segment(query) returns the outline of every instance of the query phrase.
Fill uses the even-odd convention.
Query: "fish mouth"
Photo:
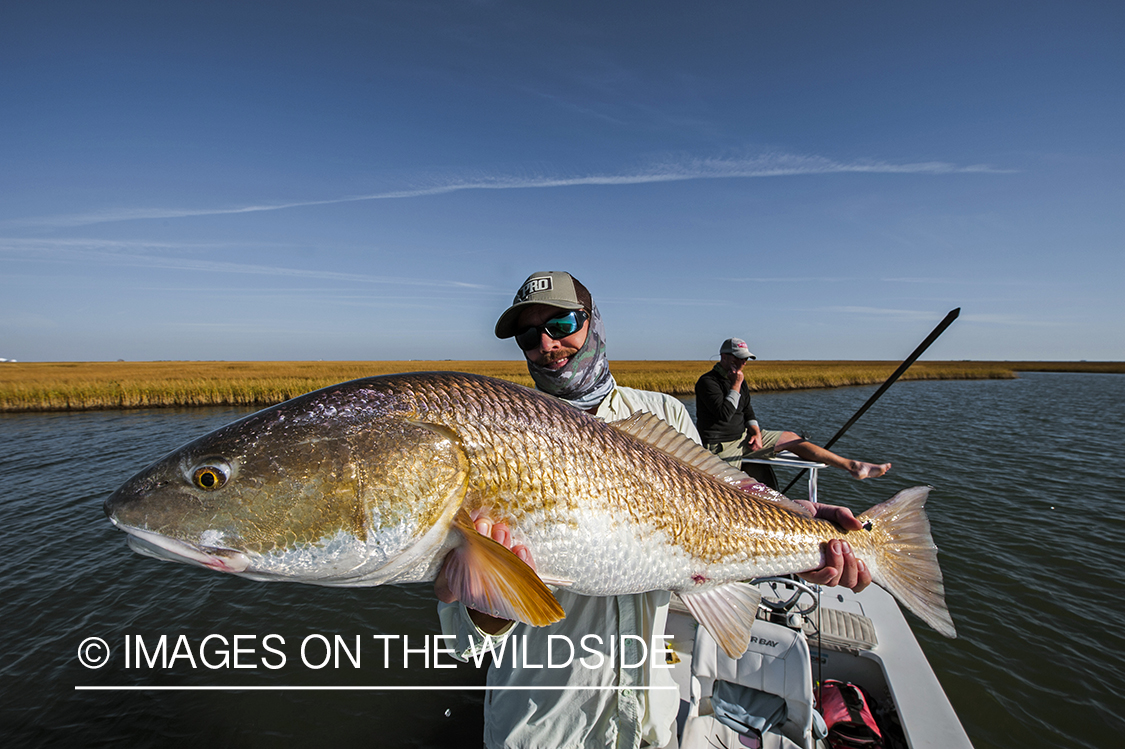
[[[250,559],[242,552],[232,549],[199,546],[153,532],[121,524],[113,517],[109,518],[113,524],[128,534],[127,542],[132,550],[140,554],[163,560],[189,563],[218,571],[236,574],[244,572],[250,567]]]

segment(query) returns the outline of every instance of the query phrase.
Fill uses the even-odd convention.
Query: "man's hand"
[[[745,376],[741,368],[736,370],[735,370],[728,373],[732,383],[731,389],[735,392],[740,392],[742,386],[744,382]]]
[[[486,536],[509,549],[522,561],[534,570],[536,569],[529,550],[526,546],[514,544],[510,530],[505,523],[494,523],[488,518],[479,516],[479,511],[473,511],[470,516],[478,533]],[[472,609],[468,609],[470,617],[480,629],[491,634],[496,634],[506,627],[511,621],[494,617]],[[435,594],[440,601],[447,603],[457,602],[457,598],[449,586],[445,571],[444,562],[434,584]]]
[[[760,430],[750,429],[748,433],[746,444],[749,452],[755,452],[763,449],[763,443]]]
[[[825,564],[821,568],[798,575],[803,579],[816,584],[830,586],[842,585],[858,593],[867,587],[872,581],[870,573],[865,563],[855,557],[851,546],[846,540],[834,539],[825,544]],[[862,530],[862,524],[848,508],[815,503],[805,500],[797,500],[798,503],[810,509],[816,518],[832,521],[845,530],[854,531]]]

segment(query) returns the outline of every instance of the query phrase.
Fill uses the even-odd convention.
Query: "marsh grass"
[[[58,411],[208,405],[267,406],[331,384],[361,377],[401,372],[439,370],[471,372],[501,378],[529,386],[533,384],[522,361],[380,361],[372,362],[97,362],[75,363],[0,363],[0,412]],[[751,363],[747,379],[755,392],[875,384],[883,382],[896,368],[899,362],[847,361],[771,361]],[[902,379],[992,379],[1016,377],[1016,371],[1125,372],[1125,363],[995,362],[916,362]],[[714,364],[708,361],[613,361],[612,369],[620,385],[681,395],[692,394],[697,378]]]

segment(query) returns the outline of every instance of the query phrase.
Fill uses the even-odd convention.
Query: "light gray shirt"
[[[662,747],[671,741],[680,700],[662,652],[653,658],[653,641],[661,646],[671,593],[664,591],[605,597],[583,596],[552,588],[567,617],[548,628],[516,623],[497,635],[489,635],[475,626],[463,604],[438,604],[443,635],[456,635],[455,651],[464,661],[490,647],[503,658],[485,657],[490,666],[486,683],[495,687],[556,687],[551,690],[490,690],[485,705],[485,745],[490,748],[551,749],[558,747],[637,748],[643,742]],[[600,405],[595,415],[607,421],[619,421],[640,410],[655,414],[699,444],[700,438],[683,403],[669,395],[617,386]],[[575,659],[564,668],[550,668],[567,660],[568,644],[573,644]]]

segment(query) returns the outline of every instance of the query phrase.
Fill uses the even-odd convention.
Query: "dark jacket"
[[[730,441],[740,438],[746,430],[749,422],[756,419],[751,403],[750,390],[744,381],[741,387],[738,407],[734,408],[727,399],[730,389],[730,381],[720,365],[716,363],[715,367],[699,378],[695,386],[697,426],[704,445]]]

